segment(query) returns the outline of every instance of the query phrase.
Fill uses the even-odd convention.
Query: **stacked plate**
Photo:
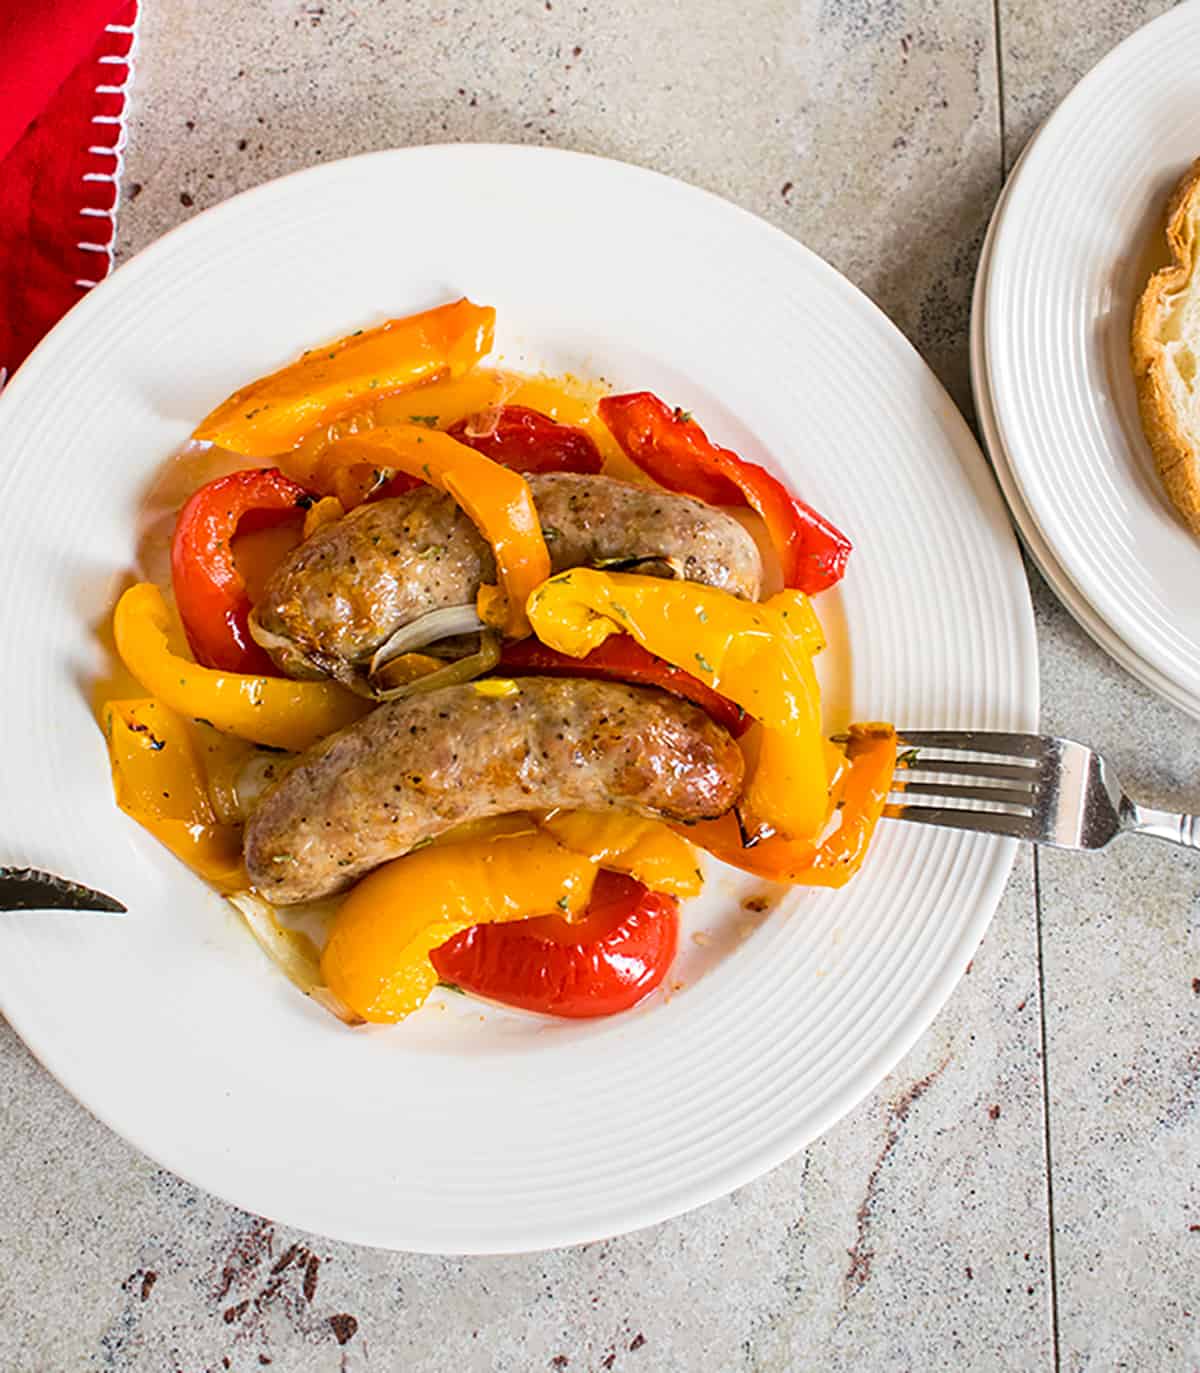
[[[1134,676],[1186,711],[1200,718],[1200,548],[1164,494],[1141,429],[1129,356],[1131,314],[1149,274],[1166,259],[1162,214],[1171,190],[1200,150],[1200,3],[1185,3],[1131,36],[1080,82],[1026,149],[993,216],[976,283],[972,325],[972,375],[980,422],[996,471],[1025,544],[1051,587],[1090,635]]]

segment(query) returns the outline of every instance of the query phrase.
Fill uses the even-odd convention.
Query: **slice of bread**
[[[1200,536],[1200,162],[1198,158],[1176,188],[1168,205],[1166,235],[1173,261],[1150,278],[1135,311],[1132,333],[1132,358],[1143,428],[1155,457],[1160,477],[1170,498],[1193,532]]]

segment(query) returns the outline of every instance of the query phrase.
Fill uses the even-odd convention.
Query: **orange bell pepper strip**
[[[551,566],[537,511],[527,482],[520,474],[502,466],[446,434],[416,426],[383,426],[337,441],[326,450],[321,463],[394,470],[417,477],[452,495],[493,549],[501,588],[483,587],[480,593],[480,614],[487,622],[500,625],[508,637],[522,637],[530,633],[524,607],[532,592],[549,577]]]
[[[170,618],[161,592],[154,584],[141,583],[126,590],[114,611],[113,630],[117,650],[126,667],[146,692],[181,715],[206,721],[218,729],[250,741],[299,752],[364,715],[372,704],[329,682],[295,681],[279,677],[251,676],[205,668],[171,651],[168,640]]]
[[[438,980],[430,953],[462,930],[475,925],[524,919],[557,912],[571,917],[581,915],[588,904],[597,869],[587,857],[571,852],[527,822],[517,820],[507,834],[422,849],[382,866],[357,884],[335,914],[321,961],[322,978],[337,1000],[367,1022],[396,1023],[423,1004]]]
[[[241,830],[217,822],[186,722],[155,699],[109,701],[102,707],[101,718],[108,745],[115,797],[119,807],[158,839],[191,869],[225,893],[248,884],[242,861]]]
[[[306,351],[299,360],[238,390],[204,419],[192,436],[251,458],[267,457],[293,449],[310,431],[330,423],[367,402],[442,377],[458,377],[492,348],[495,309],[476,305],[465,299],[351,334],[335,342]]]
[[[820,696],[811,657],[823,646],[823,635],[810,603],[803,593],[787,590],[760,604],[746,602],[713,588],[637,575],[576,568],[552,578],[532,596],[527,610],[536,635],[548,647],[580,658],[599,647],[610,635],[625,631],[652,653],[691,674],[762,723],[762,750],[747,787],[742,820],[754,833],[780,832],[794,838],[816,838],[826,818],[829,785],[821,726]]]
[[[736,820],[732,815],[681,829],[680,833],[726,863],[766,879],[798,885],[837,887],[845,885],[861,866],[893,782],[897,753],[897,737],[891,724],[852,725],[846,751],[848,765],[842,786],[839,827],[823,841],[792,840],[776,835],[744,848]]]

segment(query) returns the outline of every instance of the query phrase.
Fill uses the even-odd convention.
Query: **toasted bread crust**
[[[1169,309],[1168,297],[1184,287],[1192,273],[1200,242],[1200,159],[1196,160],[1177,186],[1168,205],[1166,235],[1173,261],[1151,277],[1137,305],[1132,326],[1131,353],[1142,424],[1166,492],[1193,532],[1200,536],[1200,451],[1184,427],[1175,406],[1166,373],[1168,365],[1162,340],[1162,327]]]

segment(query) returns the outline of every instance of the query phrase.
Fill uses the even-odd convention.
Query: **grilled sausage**
[[[346,676],[347,666],[364,665],[393,632],[433,609],[474,603],[480,584],[496,580],[492,550],[450,496],[422,486],[402,496],[360,506],[338,522],[322,527],[284,559],[271,577],[252,619],[252,632],[282,670],[293,677]],[[605,477],[561,473],[528,476],[555,571],[618,559],[666,559],[682,577],[756,601],[760,591],[761,561],[752,537],[730,515],[691,498],[632,485]]]
[[[696,706],[655,689],[579,679],[526,678],[515,696],[483,696],[471,685],[451,687],[379,707],[361,721],[322,742],[268,792],[246,825],[245,858],[250,879],[270,900],[287,905],[332,894],[375,867],[466,821],[533,808],[615,809],[682,822],[720,816],[736,802],[743,780],[743,757],[730,735]]]

